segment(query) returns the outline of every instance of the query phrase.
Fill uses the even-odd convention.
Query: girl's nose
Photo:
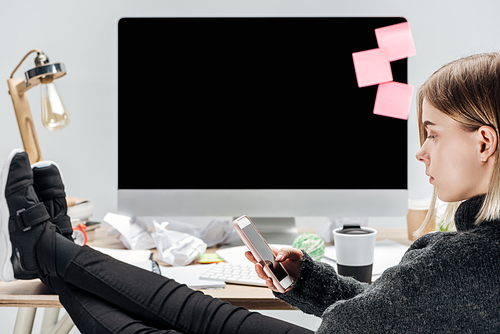
[[[429,161],[429,157],[427,153],[424,149],[424,146],[423,146],[417,151],[416,155],[416,159],[421,162],[426,163],[430,162]]]

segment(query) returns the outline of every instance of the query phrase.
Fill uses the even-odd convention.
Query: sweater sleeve
[[[304,312],[320,317],[327,307],[339,300],[344,300],[352,298],[361,293],[370,286],[365,283],[361,283],[352,278],[348,277],[339,276],[331,265],[321,262],[315,261],[305,252],[303,262],[298,277],[291,290],[283,294],[274,292],[275,296],[293,306],[298,308]]]

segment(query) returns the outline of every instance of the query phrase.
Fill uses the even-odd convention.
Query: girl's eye
[[[435,139],[436,136],[434,135],[430,135],[426,138],[429,139]]]

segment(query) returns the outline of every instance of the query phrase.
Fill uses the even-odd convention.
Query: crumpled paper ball
[[[189,234],[176,231],[168,230],[167,227],[170,223],[164,222],[160,224],[154,221],[155,231],[151,235],[154,240],[157,249],[159,253],[159,259],[173,266],[184,266],[189,264],[202,255],[206,250],[207,244],[200,239]]]

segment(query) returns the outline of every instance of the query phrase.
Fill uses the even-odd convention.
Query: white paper
[[[181,267],[170,267],[160,266],[161,271],[163,276],[173,279],[179,283],[184,284],[191,288],[195,289],[218,288],[223,288],[226,282],[214,280],[207,280],[199,279],[199,277],[216,264],[208,264],[206,265],[196,265]]]
[[[236,238],[236,233],[230,221],[212,220],[205,228],[199,229],[200,237],[203,241],[207,243],[209,247],[216,245],[227,243],[231,241]]]
[[[160,224],[154,221],[155,231],[152,235],[158,251],[160,260],[165,262],[173,266],[184,266],[189,264],[204,253],[208,245],[200,239],[189,234],[176,231],[167,230],[166,228],[169,224],[167,221]]]
[[[134,262],[139,262],[149,260],[151,256],[151,251],[147,250],[132,250],[118,249],[106,248],[102,247],[90,246],[94,249],[100,252],[108,255],[123,262],[129,263]]]
[[[232,241],[237,236],[232,225],[230,221],[223,221],[214,219],[208,223],[206,227],[198,227],[191,224],[186,223],[173,220],[169,220],[168,230],[175,231],[186,233],[201,239],[207,244],[207,247],[224,244]]]
[[[118,260],[135,266],[152,272],[153,262],[150,258],[152,253],[148,250],[135,250],[115,249],[99,247],[91,246],[94,249],[100,252],[108,255]]]
[[[147,225],[140,220],[134,217],[129,217],[111,213],[107,213],[103,220],[112,227],[107,231],[106,236],[116,236],[124,245],[127,249],[140,250],[151,249],[155,247],[155,243],[147,229]]]

